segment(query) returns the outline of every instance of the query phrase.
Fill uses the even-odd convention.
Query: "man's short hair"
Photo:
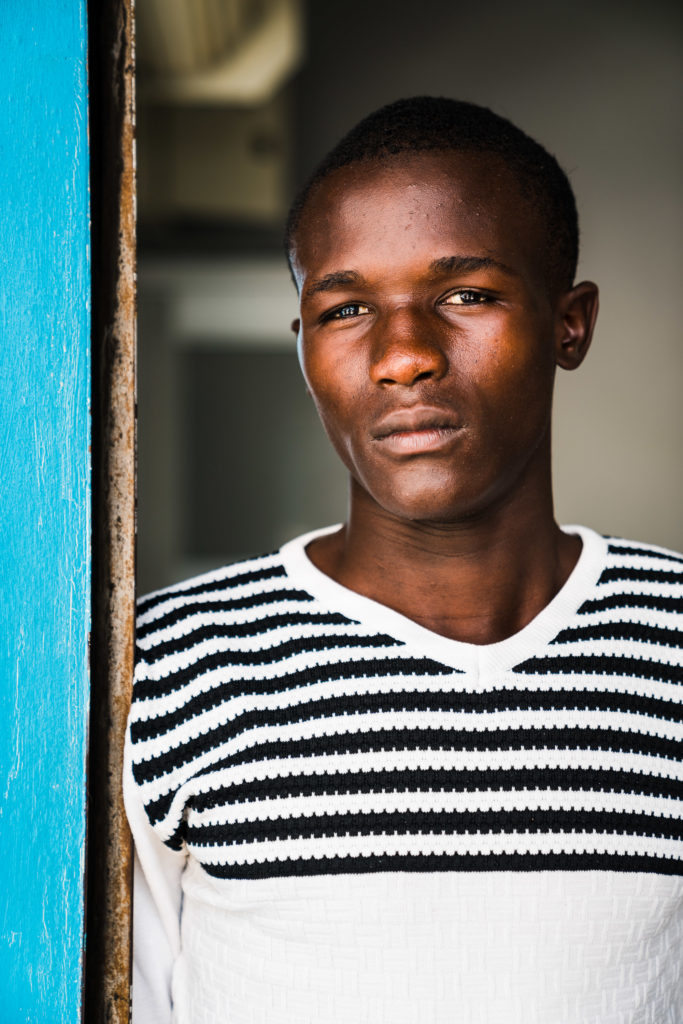
[[[515,175],[522,195],[540,215],[545,225],[546,237],[546,264],[549,281],[553,287],[565,290],[573,285],[578,257],[578,221],[575,198],[567,177],[555,158],[538,143],[509,121],[487,108],[474,104],[442,97],[419,96],[395,101],[368,115],[346,134],[322,161],[297,196],[290,210],[285,233],[285,250],[290,260],[296,233],[304,210],[311,195],[329,174],[348,165],[365,162],[390,160],[398,155],[434,151],[451,151],[467,153],[489,153],[499,155]]]

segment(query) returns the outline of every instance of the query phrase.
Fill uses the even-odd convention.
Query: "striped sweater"
[[[445,638],[338,584],[317,570],[306,556],[307,534],[274,554],[235,565],[151,595],[140,602],[137,668],[127,747],[125,796],[140,858],[170,947],[177,1021],[516,1021],[683,1022],[683,881],[681,729],[683,558],[660,548],[601,537],[586,528],[567,527],[583,539],[583,552],[570,578],[552,602],[519,633],[493,646],[470,645]],[[307,949],[303,982],[287,929],[288,914],[301,934],[319,936]],[[243,901],[276,914],[278,939],[260,934]],[[416,915],[428,913],[417,952],[412,939]],[[397,932],[407,939],[384,962]],[[381,907],[395,932],[386,936]],[[342,901],[345,926],[335,925]],[[485,982],[496,964],[497,983]],[[427,957],[417,979],[413,966]]]

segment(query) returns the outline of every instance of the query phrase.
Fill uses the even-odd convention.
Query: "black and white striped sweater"
[[[140,602],[137,667],[129,734],[126,799],[139,846],[159,841],[213,884],[391,873],[614,872],[678,877],[683,876],[681,742],[683,558],[660,548],[600,537],[586,528],[568,527],[583,537],[583,555],[557,597],[521,633],[491,646],[467,645],[435,634],[395,612],[338,585],[311,565],[304,548],[313,535],[291,542],[278,553],[228,567],[152,595]]]

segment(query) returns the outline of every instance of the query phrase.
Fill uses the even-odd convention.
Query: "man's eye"
[[[347,319],[366,314],[370,312],[369,307],[363,304],[357,303],[348,303],[329,314],[328,319]]]
[[[489,301],[489,296],[480,292],[468,289],[462,289],[443,299],[444,304],[463,305],[476,305],[483,304]]]

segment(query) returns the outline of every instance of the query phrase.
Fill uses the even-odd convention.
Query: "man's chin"
[[[451,496],[448,500],[427,499],[422,495],[411,500],[398,501],[394,498],[385,508],[395,517],[426,528],[443,529],[448,529],[473,520],[481,516],[481,505],[475,501],[458,500]]]

